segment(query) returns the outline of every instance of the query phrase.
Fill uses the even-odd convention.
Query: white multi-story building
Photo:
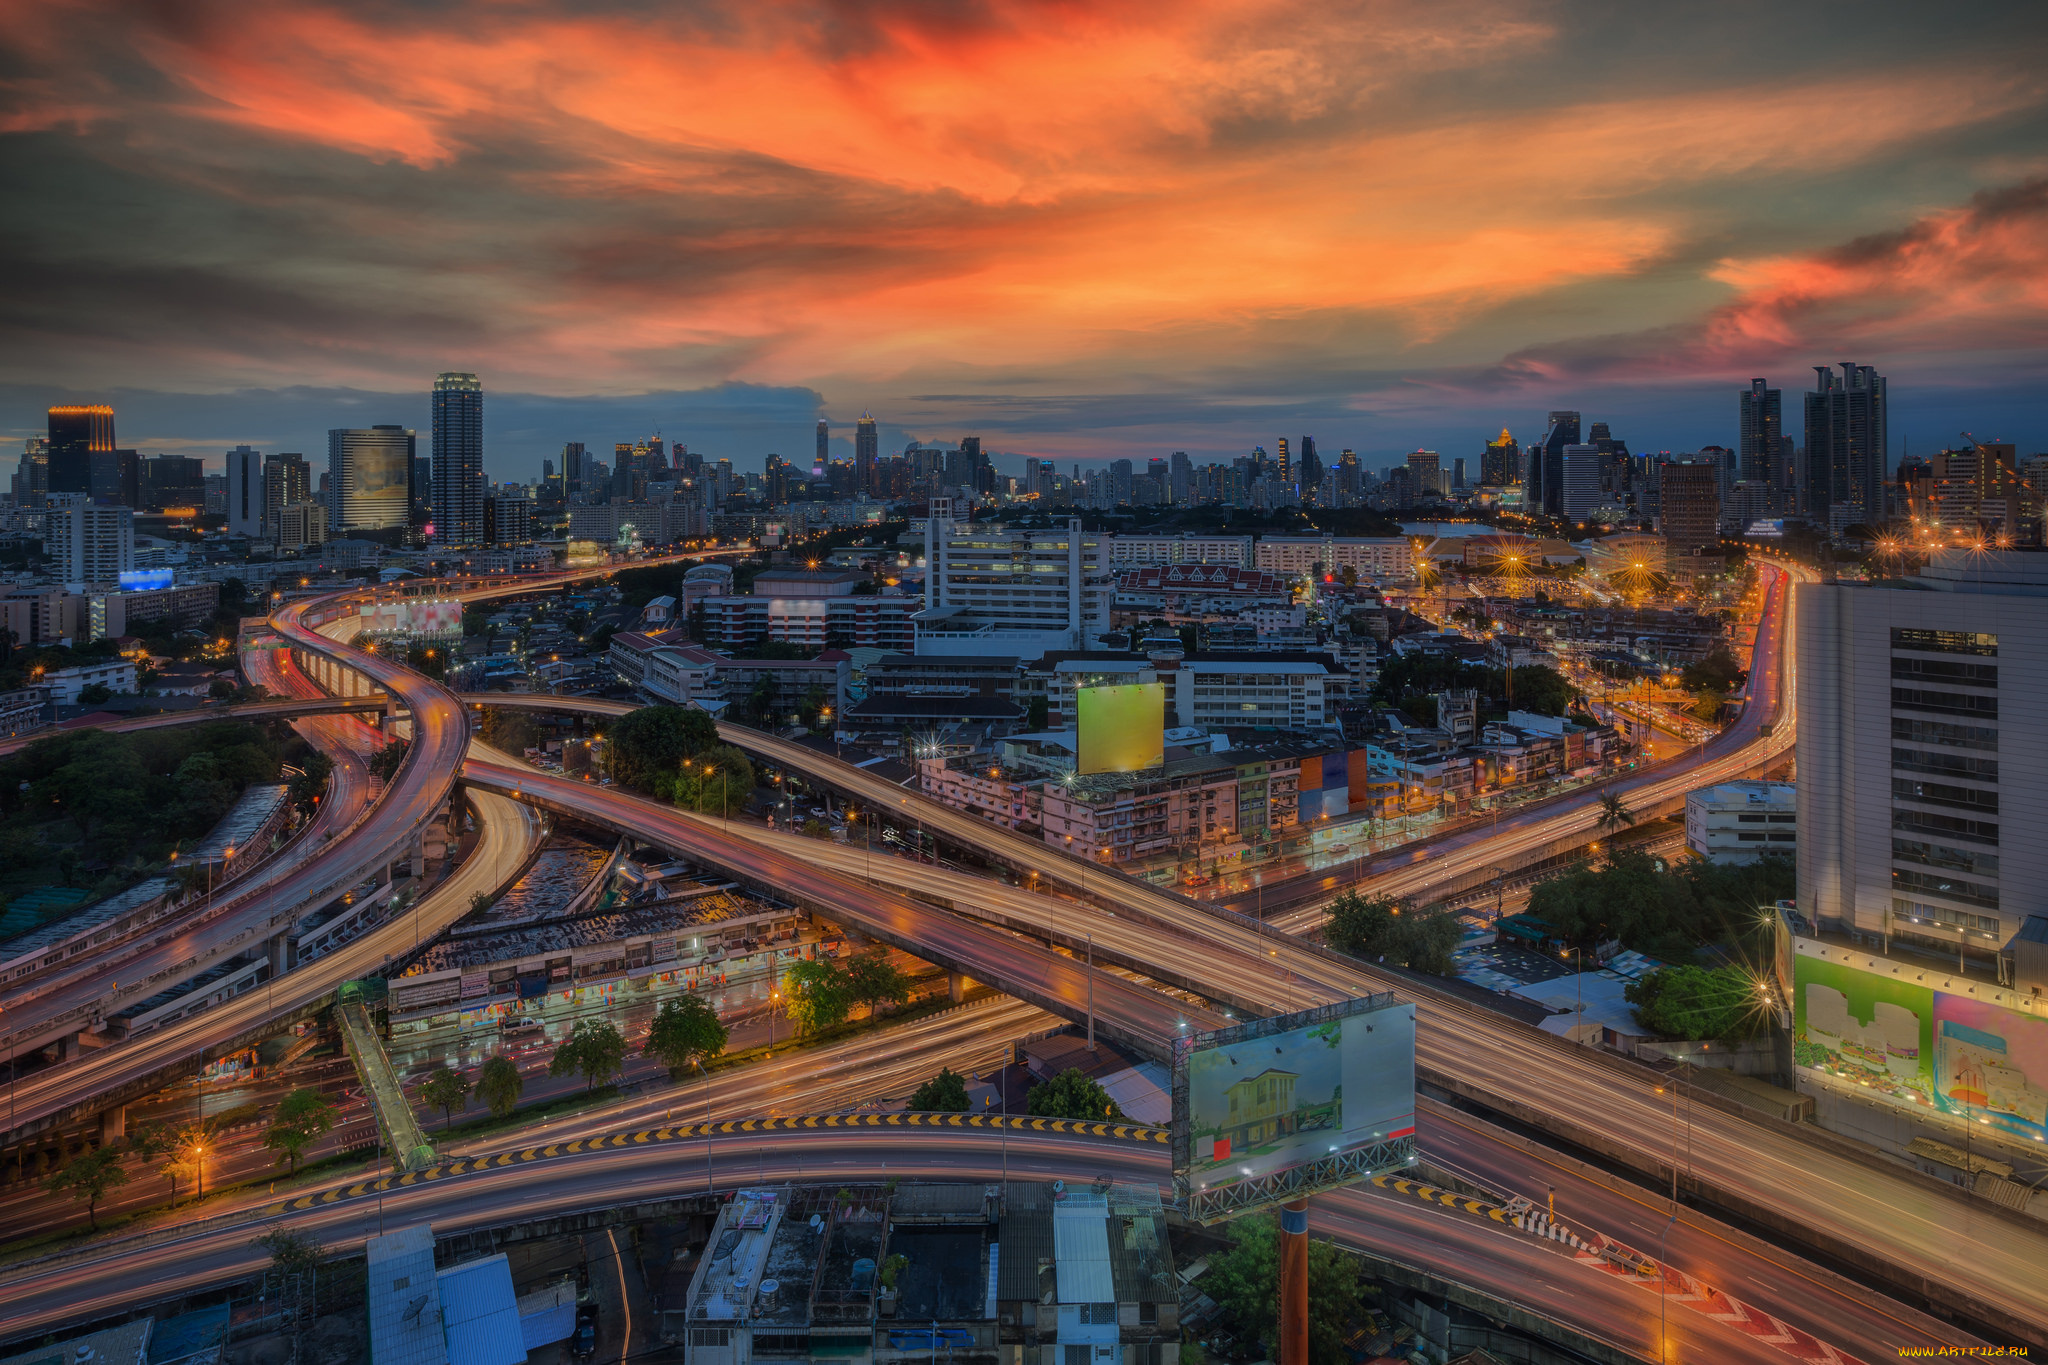
[[[2011,940],[2048,886],[2048,846],[2038,836],[2048,819],[2048,602],[2048,560],[2027,554],[1941,550],[1916,577],[1887,584],[1816,583],[1797,587],[1797,855],[1799,908],[1822,926],[1883,941],[1898,939],[1944,951],[1998,952]]]
[[[1248,568],[1252,566],[1254,539],[1249,536],[1206,535],[1184,533],[1180,535],[1116,535],[1110,544],[1110,562],[1118,566],[1157,564],[1217,564]]]
[[[57,578],[66,585],[114,584],[121,574],[135,568],[133,513],[128,507],[95,505],[88,493],[55,493],[47,495],[44,543],[46,553],[54,559]]]
[[[265,538],[269,532],[265,512],[264,458],[261,452],[247,445],[239,445],[226,453],[227,526],[230,534],[255,539]]]
[[[1076,723],[1074,695],[1078,686],[1102,683],[1164,683],[1167,726],[1215,730],[1235,727],[1302,731],[1318,729],[1333,719],[1335,704],[1349,694],[1351,679],[1328,654],[1225,651],[1158,660],[1121,654],[1087,653],[1048,656],[1041,663],[1050,724],[1055,729],[1073,728]]]
[[[926,531],[927,568],[923,609],[915,615],[916,653],[1035,657],[1051,650],[1086,649],[1108,630],[1115,585],[1109,562],[1110,537],[1084,533],[1078,517],[1052,528],[1029,529],[955,520],[953,499],[934,496]]]
[[[1797,844],[1795,790],[1792,784],[1761,781],[1730,781],[1686,794],[1686,834],[1688,847],[1697,857],[1723,863],[1750,863],[1766,855],[1793,856]]]
[[[1349,566],[1361,577],[1381,582],[1406,582],[1414,579],[1415,546],[1406,537],[1260,537],[1255,550],[1255,568],[1292,576],[1316,570],[1333,573]]]

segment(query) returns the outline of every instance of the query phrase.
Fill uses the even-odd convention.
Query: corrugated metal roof
[[[434,1263],[434,1239],[430,1226],[421,1224],[368,1239],[366,1281],[372,1365],[449,1365],[441,1323],[441,1303]]]
[[[1003,1215],[999,1230],[1000,1257],[997,1295],[1000,1300],[1038,1302],[1042,1295],[1040,1265],[1052,1261],[1053,1249],[1049,1185],[1037,1182],[1013,1181],[1006,1186]]]
[[[1115,1303],[1116,1297],[1107,1236],[1108,1201],[1100,1195],[1064,1194],[1056,1198],[1053,1211],[1053,1233],[1058,1304]]]
[[[443,1269],[438,1276],[449,1365],[524,1365],[526,1353],[517,1299],[514,1294],[507,1256],[500,1254]]]

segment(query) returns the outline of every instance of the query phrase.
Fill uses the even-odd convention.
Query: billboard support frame
[[[1171,1146],[1174,1202],[1180,1213],[1208,1225],[1416,1164],[1419,1158],[1414,1132],[1362,1144],[1306,1162],[1211,1189],[1198,1188],[1192,1176],[1195,1137],[1192,1124],[1189,1063],[1196,1051],[1254,1041],[1402,1004],[1398,994],[1388,990],[1288,1014],[1247,1021],[1228,1028],[1177,1037],[1173,1047]]]

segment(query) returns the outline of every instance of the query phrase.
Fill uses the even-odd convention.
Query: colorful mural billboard
[[[1866,971],[1847,962],[1823,958],[1803,945],[1794,962],[1794,1061],[1802,1069],[1854,1082],[1901,1105],[1931,1110],[1959,1120],[1983,1122],[2018,1137],[2048,1142],[2048,1020],[1920,982],[1921,970],[1910,966],[1897,976]]]

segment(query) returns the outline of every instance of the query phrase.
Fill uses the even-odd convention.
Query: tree
[[[1757,980],[1740,969],[1724,966],[1711,969],[1686,965],[1655,971],[1627,985],[1624,995],[1639,1020],[1658,1035],[1692,1040],[1723,1039],[1736,1040],[1758,1034],[1769,1021]]]
[[[1710,944],[1739,944],[1760,934],[1756,908],[1796,894],[1796,874],[1789,858],[1766,857],[1748,865],[1693,861],[1668,870],[1641,848],[1616,852],[1598,869],[1583,864],[1538,884],[1531,892],[1527,913],[1547,924],[1558,939],[1588,949],[1609,940],[1669,963],[1686,963],[1698,949]]]
[[[812,816],[806,819],[799,827],[799,832],[806,837],[816,839],[830,839],[830,829],[824,822]]]
[[[44,1182],[44,1188],[51,1194],[65,1194],[87,1203],[90,1227],[97,1231],[96,1206],[105,1196],[129,1182],[129,1175],[119,1164],[119,1153],[109,1145],[75,1155]]]
[[[95,683],[82,688],[78,694],[78,703],[85,705],[96,705],[109,701],[113,694],[106,685]]]
[[[481,735],[485,742],[515,756],[522,756],[526,749],[537,747],[543,740],[538,726],[530,715],[522,711],[499,707],[486,707],[483,713]]]
[[[317,751],[308,752],[300,765],[302,771],[291,779],[288,790],[289,797],[301,811],[310,813],[318,803],[332,770],[332,761]]]
[[[279,1226],[251,1240],[253,1244],[269,1254],[273,1268],[286,1275],[307,1273],[316,1269],[323,1257],[323,1248],[313,1233]]]
[[[408,742],[402,739],[394,739],[387,743],[372,757],[368,766],[372,774],[388,783],[394,778],[408,751]]]
[[[306,1148],[318,1137],[332,1129],[338,1115],[338,1108],[316,1088],[302,1087],[289,1092],[280,1102],[271,1122],[262,1135],[261,1145],[278,1153],[278,1158],[293,1173]]]
[[[793,962],[784,975],[781,986],[785,1014],[802,1034],[813,1034],[835,1026],[845,1020],[853,1002],[846,974],[826,957]]]
[[[125,1140],[127,1153],[147,1162],[171,1154],[177,1147],[177,1138],[167,1123],[159,1121],[139,1124],[128,1133]]]
[[[1600,814],[1596,824],[1611,836],[1626,827],[1631,827],[1637,822],[1637,816],[1627,805],[1619,793],[1609,791],[1601,793],[1599,800]]]
[[[1042,696],[1032,698],[1028,704],[1027,713],[1027,727],[1033,731],[1043,731],[1049,723],[1049,700]]]
[[[1086,1121],[1116,1121],[1125,1117],[1120,1108],[1099,1084],[1077,1068],[1070,1067],[1050,1081],[1033,1086],[1027,1093],[1027,1110],[1032,1115]]]
[[[523,1093],[523,1078],[517,1065],[505,1056],[494,1056],[485,1062],[481,1068],[475,1089],[476,1096],[484,1102],[495,1117],[503,1118],[510,1115],[517,1106]]]
[[[1691,692],[1712,691],[1723,694],[1731,691],[1743,682],[1747,675],[1730,649],[1724,644],[1717,644],[1704,660],[1685,666],[1680,675],[1680,686]]]
[[[729,1032],[716,1013],[701,997],[687,993],[663,1001],[652,1021],[643,1048],[643,1055],[655,1058],[668,1067],[672,1078],[680,1079],[694,1067],[706,1064],[725,1050],[729,1040]]]
[[[1382,959],[1414,970],[1449,976],[1455,971],[1452,955],[1462,940],[1462,928],[1454,916],[1444,910],[1404,911],[1396,901],[1383,897],[1364,897],[1353,891],[1342,894],[1332,903],[1324,933],[1331,947],[1359,958]]]
[[[444,1111],[444,1130],[452,1124],[452,1110],[457,1107],[466,1107],[471,1088],[470,1083],[461,1071],[448,1068],[444,1063],[436,1066],[419,1088],[419,1098],[431,1107],[441,1107]]]
[[[1202,1287],[1238,1323],[1242,1334],[1258,1338],[1270,1349],[1277,1347],[1278,1313],[1278,1225],[1272,1213],[1238,1219],[1230,1225],[1233,1246],[1212,1259]],[[1360,1266],[1356,1259],[1328,1242],[1314,1239],[1308,1246],[1309,1359],[1312,1365],[1345,1365],[1344,1337],[1364,1307]]]
[[[753,767],[741,751],[731,746],[716,745],[693,758],[682,759],[681,769],[675,781],[674,798],[677,804],[702,814],[724,817],[743,812],[751,797],[757,779]]]
[[[909,1098],[908,1107],[912,1111],[933,1112],[966,1112],[970,1104],[964,1080],[948,1068],[943,1068],[938,1075],[920,1085]]]
[[[889,959],[886,949],[877,944],[854,956],[845,967],[846,988],[852,999],[867,1006],[871,1017],[884,1004],[900,1006],[907,1001],[909,994],[909,977]]]
[[[611,724],[606,735],[611,777],[619,784],[654,795],[671,785],[682,761],[713,747],[718,741],[716,721],[707,713],[695,707],[648,706],[629,713]]]
[[[549,1075],[581,1074],[586,1080],[586,1091],[593,1090],[600,1081],[607,1083],[622,1070],[626,1049],[625,1041],[616,1026],[607,1020],[582,1019],[577,1022],[570,1037],[558,1045],[549,1065]]]
[[[235,695],[237,690],[236,685],[229,679],[215,679],[209,685],[208,695],[211,700],[224,701],[232,699]]]

